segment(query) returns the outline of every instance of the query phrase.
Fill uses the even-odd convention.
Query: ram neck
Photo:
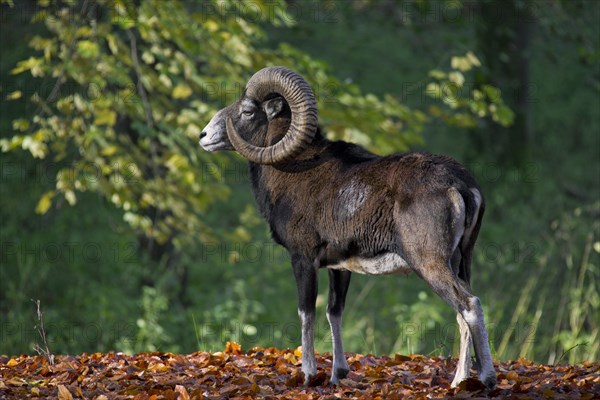
[[[263,217],[269,220],[269,209],[271,200],[269,192],[266,186],[264,174],[265,170],[271,167],[251,162],[249,164],[249,172],[251,180],[252,191],[259,210]]]
[[[282,174],[295,174],[318,168],[321,162],[317,161],[316,155],[323,151],[327,147],[325,143],[326,139],[319,138],[319,143],[314,143],[294,160],[274,166],[266,165],[262,165],[257,163],[249,162],[249,172],[253,193],[259,210],[263,217],[270,221],[270,210],[274,203],[277,199],[273,198],[273,188],[269,186],[269,182],[277,181],[282,182],[281,177]]]

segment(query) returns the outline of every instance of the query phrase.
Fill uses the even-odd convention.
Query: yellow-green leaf
[[[72,206],[76,204],[76,197],[74,192],[75,191],[69,190],[65,192],[65,198],[69,204],[70,205]]]
[[[508,107],[504,105],[500,105],[495,113],[493,113],[493,120],[500,123],[501,125],[506,127],[512,124],[514,120],[514,114],[512,110]]]
[[[148,51],[144,51],[141,58],[147,64],[152,64],[155,62],[155,58],[153,54],[152,56],[152,53]]]
[[[46,144],[38,140],[31,136],[25,136],[22,141],[21,146],[24,150],[29,150],[34,157],[37,158],[43,159],[46,154],[48,149]]]
[[[32,74],[34,69],[38,69],[40,68],[41,60],[33,57],[30,57],[29,59],[21,61],[18,62],[16,67],[9,72],[14,75],[15,75],[23,72],[28,70],[32,70]]]
[[[93,31],[91,27],[87,26],[81,26],[76,32],[76,36],[79,37],[88,37],[92,35],[93,33]]]
[[[24,119],[17,119],[13,121],[12,125],[13,129],[23,132],[27,130],[29,128],[30,124],[28,120]]]
[[[442,90],[439,84],[435,83],[429,83],[426,88],[425,93],[429,96],[438,99],[442,97]]]
[[[97,57],[99,53],[99,47],[97,43],[87,40],[83,40],[78,42],[77,47],[77,51],[82,57],[86,58],[90,58]]]
[[[466,57],[470,62],[472,65],[477,67],[481,66],[481,62],[480,61],[475,55],[475,54],[470,51],[466,54]]]
[[[192,89],[188,86],[183,84],[179,84],[173,89],[172,93],[172,97],[176,99],[183,99],[189,97],[192,93]]]
[[[22,93],[20,90],[16,90],[7,95],[6,98],[8,100],[14,100],[18,99],[22,97]]]
[[[96,110],[94,122],[95,125],[101,125],[114,126],[116,122],[116,119],[117,115],[114,111],[106,109],[99,109],[101,110]]]
[[[160,74],[158,79],[162,84],[168,88],[171,88],[172,86],[172,82],[170,78],[166,75],[164,74]]]
[[[36,213],[41,214],[45,214],[48,210],[50,207],[52,202],[52,198],[56,195],[54,191],[49,191],[45,193],[44,193],[37,203],[35,210]]]
[[[214,32],[218,30],[219,28],[219,24],[213,20],[212,19],[208,19],[205,24],[206,29],[210,32]]]
[[[465,57],[458,57],[456,56],[451,58],[451,66],[453,69],[457,69],[463,72],[469,71],[472,67],[471,62]]]
[[[436,70],[431,70],[429,73],[430,76],[437,79],[442,79],[446,78],[446,73],[443,71],[435,69]]]
[[[460,87],[462,86],[465,80],[464,76],[461,72],[457,71],[453,71],[448,74],[448,79],[455,84]]]
[[[174,154],[166,161],[166,165],[172,170],[176,170],[178,169],[187,167],[188,163],[187,159],[181,155],[179,154]]]
[[[248,241],[251,239],[251,235],[245,227],[240,226],[236,228],[234,233],[237,239],[238,239],[242,241]]]
[[[111,156],[117,152],[118,148],[117,146],[113,145],[109,146],[108,146],[102,149],[101,154],[101,155],[106,156]]]
[[[112,54],[116,55],[119,51],[116,40],[114,36],[110,34],[109,33],[106,37],[106,38],[108,45],[109,48],[112,53]]]

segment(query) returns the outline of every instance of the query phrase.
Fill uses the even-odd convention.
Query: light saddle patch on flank
[[[348,184],[339,189],[336,201],[337,205],[336,209],[339,210],[339,216],[344,219],[348,219],[354,216],[366,202],[370,194],[370,190],[368,186],[360,182],[356,179],[352,179]]]

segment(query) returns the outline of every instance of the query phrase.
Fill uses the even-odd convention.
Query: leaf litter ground
[[[337,387],[329,384],[332,360],[330,353],[317,355],[318,374],[305,386],[300,366],[301,350],[281,350],[274,348],[255,348],[244,352],[237,343],[227,343],[226,350],[216,353],[200,352],[187,355],[154,352],[128,356],[121,353],[98,353],[75,356],[57,356],[53,365],[43,356],[0,357],[0,399],[44,398],[65,400],[78,399],[106,400],[111,399],[157,400],[282,398],[287,399],[409,399],[448,398],[555,399],[595,399],[600,395],[600,364],[587,362],[577,365],[539,365],[525,359],[497,363],[498,387],[490,392],[474,377],[466,381],[457,388],[449,388],[457,362],[452,358],[397,355],[377,357],[371,355],[347,354],[351,372]]]

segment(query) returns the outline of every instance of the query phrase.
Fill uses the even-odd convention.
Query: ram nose
[[[199,141],[201,141],[205,136],[206,138],[207,134],[205,131],[202,131],[199,136]]]

